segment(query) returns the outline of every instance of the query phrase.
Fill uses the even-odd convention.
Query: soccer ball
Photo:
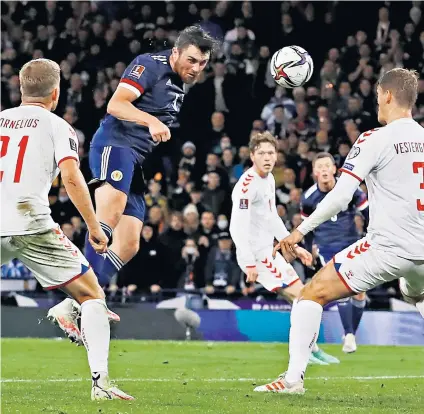
[[[285,47],[275,52],[271,60],[270,68],[271,74],[277,84],[286,88],[292,88],[301,86],[307,82],[311,78],[313,71],[313,61],[307,50],[295,45]]]

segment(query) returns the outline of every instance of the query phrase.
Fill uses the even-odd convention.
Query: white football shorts
[[[19,259],[23,264],[29,268],[44,289],[49,290],[63,287],[84,274],[90,267],[88,262],[80,251],[63,233],[59,227],[41,233],[28,235],[23,235],[5,236],[1,237],[1,264],[6,263],[15,258]]]
[[[355,293],[364,292],[379,285],[396,279],[400,279],[400,285],[402,293],[408,297],[424,297],[424,260],[413,260],[400,257],[388,251],[381,250],[381,247],[374,247],[371,241],[365,237],[335,255],[333,261],[336,270],[340,278],[347,288]]]
[[[282,255],[277,252],[275,259],[272,257],[273,247],[264,249],[254,253],[256,263],[255,263],[258,273],[257,282],[269,291],[277,292],[280,288],[285,289],[300,280],[292,265],[286,262]],[[247,267],[253,265],[250,263],[244,263],[238,260],[238,263],[243,272],[247,274]]]

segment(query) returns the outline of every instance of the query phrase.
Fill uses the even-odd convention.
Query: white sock
[[[315,342],[312,348],[312,352],[314,353],[319,351],[319,348],[316,342]],[[294,299],[293,303],[292,304],[292,313],[293,311],[293,310],[296,304],[298,303],[298,299]]]
[[[289,346],[289,353],[290,355],[289,366],[285,377],[288,382],[295,382],[299,381],[303,378],[314,343],[315,344],[318,337],[323,308],[321,305],[316,302],[308,300],[301,300],[296,305],[292,311],[291,316],[291,324]]]
[[[108,369],[108,361],[110,337],[110,328],[105,301],[100,299],[91,299],[82,303],[81,308],[81,335],[88,354],[88,360],[93,379],[97,379],[107,377]]]

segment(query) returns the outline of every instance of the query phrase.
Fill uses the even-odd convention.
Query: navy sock
[[[352,303],[352,319],[354,334],[357,330],[363,314],[366,303],[366,300],[358,300],[354,298],[351,299]]]
[[[109,246],[111,243],[111,241],[113,230],[110,226],[102,222],[100,222],[100,225],[105,233],[109,240]]]
[[[104,260],[105,262],[105,258],[103,255],[97,254],[91,245],[88,240],[88,231],[86,235],[85,246],[85,256],[94,272],[98,278],[102,271]]]
[[[111,278],[124,266],[124,262],[120,259],[118,255],[111,250],[108,250],[105,256],[101,273],[98,277],[101,285],[109,284]]]
[[[352,316],[353,312],[352,308],[353,308],[350,298],[346,299],[345,299],[338,301],[338,308],[342,324],[346,335],[350,333],[354,333],[353,323],[352,319],[354,318]]]

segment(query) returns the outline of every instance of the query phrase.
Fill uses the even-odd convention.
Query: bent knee
[[[332,301],[333,299],[332,294],[327,284],[322,281],[313,280],[304,286],[300,293],[299,298],[305,300],[311,300],[321,304],[323,306]]]

